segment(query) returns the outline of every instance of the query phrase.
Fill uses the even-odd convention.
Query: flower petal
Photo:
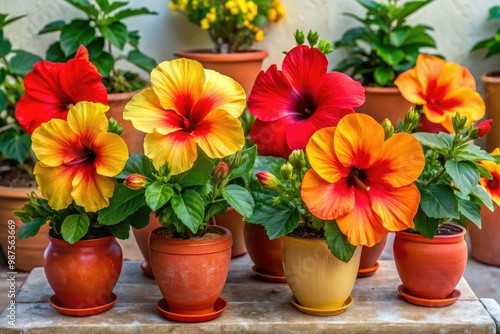
[[[109,107],[102,104],[83,101],[78,103],[68,111],[67,123],[74,132],[83,139],[91,140],[100,133],[105,133],[108,128],[108,120],[105,114],[109,109]]]
[[[427,96],[432,93],[432,91],[435,87],[439,76],[443,66],[447,62],[443,59],[432,55],[419,54],[416,63],[415,67],[416,75],[419,81],[422,88],[423,95]]]
[[[426,99],[424,93],[426,89],[422,84],[415,69],[410,69],[400,74],[396,79],[394,83],[399,90],[403,97],[408,101],[415,104],[422,105],[426,103]]]
[[[182,131],[177,131],[166,135],[162,135],[156,132],[146,135],[144,145],[145,155],[152,159],[154,166],[158,169],[166,162],[168,162],[172,175],[175,175],[184,172],[192,167],[197,157],[196,141],[189,133]]]
[[[321,82],[320,78],[327,72],[328,66],[328,60],[325,54],[320,51],[316,48],[311,48],[304,45],[298,45],[288,52],[285,57],[282,64],[283,72],[291,84],[295,91],[301,92],[308,91],[315,91]]]
[[[75,105],[78,102],[83,101],[98,102],[107,105],[108,103],[108,95],[105,87],[102,81],[102,76],[97,70],[97,69],[90,61],[82,59],[72,59],[63,65],[63,66],[59,74],[60,87]]]
[[[96,136],[92,144],[92,148],[96,156],[94,163],[97,173],[104,176],[113,177],[122,171],[128,159],[128,147],[124,140],[118,135],[114,133],[109,133],[105,132]]]
[[[414,227],[413,218],[417,212],[420,200],[420,194],[416,185],[410,183],[410,185],[395,189],[389,186],[377,185],[371,185],[371,189],[368,193],[371,201],[372,208],[381,219],[384,227],[390,231],[399,231]]]
[[[347,214],[353,210],[355,204],[354,199],[354,187],[349,186],[345,177],[334,183],[330,183],[325,180],[313,169],[309,169],[304,176],[301,189],[301,197],[309,210],[314,216],[325,220],[336,219]]]
[[[371,117],[365,114],[350,114],[342,118],[339,122],[334,137],[334,146],[337,157],[342,164],[347,167],[355,166],[358,169],[365,169],[371,167],[378,157],[382,149],[382,144],[384,141],[384,131],[381,125]]]
[[[41,124],[47,122],[53,118],[66,119],[67,115],[67,110],[65,105],[59,104],[52,104],[37,100],[25,94],[16,104],[15,115],[16,118],[26,132],[30,134]],[[36,109],[36,113],[32,111]]]
[[[51,167],[46,165],[39,161],[35,166],[34,171],[35,178],[42,196],[48,199],[48,203],[53,209],[58,210],[64,209],[72,203],[73,199],[71,196],[72,184],[72,180],[78,168],[67,166],[63,166]]]
[[[393,136],[383,143],[383,149],[378,159],[374,164],[372,168],[365,170],[367,178],[370,180],[382,181],[397,188],[411,184],[419,177],[425,165],[425,158],[419,141],[414,137],[407,133],[398,133]]]
[[[202,150],[211,158],[223,158],[235,153],[243,148],[245,141],[244,133],[240,121],[223,110],[213,110],[200,122],[192,132],[192,135]]]
[[[290,123],[293,123],[294,119],[292,115],[287,117],[284,117],[272,122],[266,122],[256,119],[251,128],[250,133],[250,138],[257,146],[259,154],[265,156],[283,157],[287,160],[292,151],[289,147],[286,140],[286,134]]]
[[[355,205],[350,213],[336,219],[338,225],[343,234],[347,236],[348,240],[354,246],[365,245],[370,247],[381,241],[387,234],[389,232],[383,225],[382,219],[372,211],[369,198],[367,192],[353,187],[355,200]]]
[[[109,205],[109,199],[113,194],[115,186],[115,182],[114,179],[103,176],[97,174],[92,164],[88,164],[84,166],[80,166],[74,176],[72,183],[72,187],[73,189],[71,193],[76,204],[83,207],[88,212],[95,212]]]
[[[333,140],[335,131],[335,127],[329,127],[318,130],[311,138],[308,143],[306,151],[310,163],[315,172],[323,178],[326,182],[334,183],[348,176],[351,169],[343,166],[337,158],[333,149]]]
[[[134,127],[138,130],[147,133],[151,133],[156,130],[160,134],[165,135],[183,128],[184,125],[182,116],[171,110],[167,110],[162,107],[153,89],[154,88],[145,88],[134,96],[126,105],[123,112],[123,119],[131,121]]]

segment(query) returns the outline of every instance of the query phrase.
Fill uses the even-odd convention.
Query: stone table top
[[[118,297],[116,304],[107,312],[87,317],[74,317],[62,315],[49,305],[48,300],[53,293],[46,279],[42,268],[35,268],[30,274],[16,296],[15,327],[9,326],[6,309],[0,319],[0,333],[69,333],[73,334],[88,333],[146,333],[150,334],[165,333],[357,333],[496,333],[496,323],[463,278],[457,287],[463,294],[452,306],[431,308],[412,305],[403,300],[396,290],[400,282],[393,260],[380,261],[380,270],[372,277],[358,278],[352,294],[354,302],[344,313],[332,316],[312,316],[299,311],[289,301],[292,294],[286,283],[268,283],[260,280],[252,273],[252,263],[247,254],[232,260],[229,275],[222,294],[228,301],[228,308],[217,318],[208,322],[186,324],[168,320],[156,309],[156,303],[162,296],[154,280],[143,275],[138,261],[125,261],[120,278],[114,290]]]

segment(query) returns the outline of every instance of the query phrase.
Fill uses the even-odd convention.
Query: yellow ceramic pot
[[[344,263],[332,255],[326,244],[325,240],[315,240],[311,239],[297,238],[285,235],[281,237],[283,262],[286,280],[298,303],[304,307],[317,310],[324,309],[332,310],[342,308],[344,304],[348,299],[354,287],[359,267],[361,252],[361,247],[357,247],[354,255],[348,263]]]

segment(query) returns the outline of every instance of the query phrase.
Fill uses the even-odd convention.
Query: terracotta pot
[[[15,258],[15,269],[18,271],[30,271],[34,268],[43,266],[43,256],[49,242],[46,236],[49,230],[48,224],[43,225],[37,235],[20,241],[17,237],[19,228],[24,224],[18,217],[13,214],[13,210],[20,210],[28,199],[29,194],[36,188],[13,188],[0,186],[0,241],[4,255],[7,259],[13,255],[8,253],[8,248],[9,244],[8,239],[11,224],[8,222],[15,221],[15,232],[16,238],[14,246]],[[37,194],[40,195],[37,190]]]
[[[140,89],[135,91],[123,93],[118,93],[108,94],[108,102],[110,109],[106,114],[108,118],[112,117],[123,127],[123,131],[121,136],[126,142],[128,147],[129,153],[143,153],[143,141],[146,134],[135,129],[130,121],[125,121],[123,118],[123,111],[125,106],[131,99],[135,95],[143,89]]]
[[[500,236],[500,211],[498,208],[493,212],[483,206],[481,210],[481,230],[474,224],[470,222],[468,231],[469,230],[471,245],[471,256],[475,259],[481,262],[500,267],[500,244],[499,240]]]
[[[399,119],[404,120],[404,117],[407,111],[414,105],[406,100],[401,94],[397,87],[365,87],[365,95],[366,99],[363,105],[355,109],[356,112],[368,114],[374,118],[377,122],[381,123],[387,117],[395,127]]]
[[[360,264],[358,272],[358,277],[368,277],[373,275],[377,271],[379,266],[378,259],[384,250],[387,242],[387,235],[382,241],[378,243],[371,247],[362,246],[362,251],[360,260]]]
[[[198,61],[202,64],[204,68],[214,70],[230,77],[242,85],[248,98],[256,78],[262,67],[263,60],[268,56],[268,52],[261,50],[252,50],[248,51],[224,54],[213,53],[210,49],[201,49],[199,50],[187,50],[176,52],[174,55],[178,57],[182,57]]]
[[[285,277],[282,260],[281,241],[278,239],[270,240],[263,226],[262,225],[245,222],[244,231],[244,238],[248,253],[255,266],[255,270],[261,279],[268,281],[270,280],[274,282],[276,277]]]
[[[396,232],[393,248],[394,248],[394,260],[400,277],[407,292],[414,297],[431,300],[440,300],[448,298],[453,292],[460,280],[464,272],[467,260],[467,247],[464,237],[466,231],[463,227],[456,225],[462,230],[459,234],[451,235],[438,235],[431,239],[418,234],[403,232]]]
[[[158,221],[157,217],[156,217],[154,212],[151,212],[149,221],[148,225],[140,229],[132,228],[133,233],[137,244],[144,258],[140,265],[142,270],[144,274],[150,277],[154,278],[152,270],[149,263],[149,249],[148,244],[150,235],[153,230],[161,226]]]
[[[108,303],[113,289],[121,273],[123,258],[121,247],[114,236],[109,236],[91,240],[81,240],[73,244],[51,236],[49,232],[48,237],[50,242],[45,252],[44,261],[44,270],[48,281],[60,302],[62,307],[72,309],[93,308]]]
[[[237,257],[243,255],[247,253],[247,249],[245,244],[244,235],[244,228],[245,224],[243,221],[243,217],[233,208],[229,207],[224,213],[220,215],[214,216],[214,220],[211,220],[215,225],[222,226],[230,230],[232,235],[233,240],[233,244],[231,250],[231,254],[232,258]]]
[[[484,93],[487,118],[492,119],[493,123],[491,128],[486,137],[487,152],[492,152],[496,147],[500,147],[500,72],[493,72],[491,73],[483,74],[481,77],[484,87]]]
[[[151,234],[149,244],[150,264],[161,292],[167,303],[169,311],[177,314],[204,315],[214,313],[214,305],[224,286],[228,274],[231,257],[231,232],[222,226],[208,226],[209,232],[214,232],[222,235],[212,239],[184,240],[164,237],[158,234],[163,228],[157,228]]]
[[[287,282],[295,298],[300,305],[307,308],[319,310],[324,309],[329,310],[340,309],[349,298],[355,284],[361,253],[361,247],[357,247],[354,255],[350,261],[346,263],[342,262],[332,255],[326,244],[325,240],[318,240],[298,238],[285,235],[279,238],[282,242],[282,252],[284,269]]]

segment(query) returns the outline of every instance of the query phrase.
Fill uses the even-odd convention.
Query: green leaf
[[[247,220],[251,222],[259,224],[264,226],[270,239],[274,239],[291,232],[298,226],[300,215],[298,208],[291,203],[287,202],[284,202],[274,206],[266,205],[260,205],[254,209],[254,214]]]
[[[112,70],[114,66],[115,61],[111,54],[107,52],[103,52],[98,56],[90,59],[92,63],[96,66],[100,74],[107,78]]]
[[[476,186],[471,193],[476,199],[477,199],[491,211],[494,211],[495,207],[489,194],[482,186],[478,185],[476,185]]]
[[[358,3],[364,7],[369,10],[377,10],[382,6],[376,2],[372,0],[356,0]]]
[[[215,166],[212,160],[205,155],[199,148],[198,152],[198,156],[192,168],[187,171],[172,178],[172,182],[176,182],[182,187],[186,187],[205,184]]]
[[[32,70],[34,64],[42,60],[42,58],[37,55],[22,51],[16,53],[16,55],[12,57],[9,61],[9,67],[11,72],[15,74],[20,74],[18,75],[24,76]]]
[[[120,239],[125,240],[129,238],[130,230],[130,225],[125,221],[124,221],[117,224],[108,226],[109,231],[116,237]]]
[[[238,185],[234,184],[230,184],[223,189],[222,196],[228,203],[232,207],[245,218],[251,217],[253,213],[254,201],[250,193],[244,188]]]
[[[480,228],[481,228],[481,217],[480,213],[481,207],[476,203],[472,201],[459,198],[458,199],[458,204],[460,213],[475,224]]]
[[[394,79],[394,72],[390,69],[382,66],[378,66],[374,71],[374,77],[377,84],[381,86],[385,86],[391,81]]]
[[[63,28],[62,27],[66,25],[65,21],[63,20],[56,20],[58,21],[54,21],[46,25],[40,30],[38,34],[43,34],[52,32],[59,31]]]
[[[118,49],[123,50],[128,38],[128,34],[126,26],[122,23],[118,22],[114,22],[109,25],[99,25],[97,26],[103,37],[107,40],[111,42],[111,44],[118,48]]]
[[[341,232],[335,220],[325,221],[324,231],[325,231],[326,242],[331,253],[340,260],[347,263],[352,257],[356,251],[356,247],[349,243],[346,236]]]
[[[117,13],[112,17],[109,19],[118,21],[128,17],[131,17],[141,15],[157,15],[158,13],[154,11],[150,11],[150,10],[144,7],[140,7],[142,8],[131,9],[133,8],[128,8],[121,11]]]
[[[0,13],[0,30],[4,29],[2,28],[13,22],[26,16],[27,15],[23,15],[12,17],[9,19],[7,19],[7,18],[9,14]]]
[[[95,0],[95,1],[103,12],[106,14],[108,14],[110,11],[110,5],[108,0]]]
[[[70,57],[67,57],[64,53],[61,48],[60,42],[58,41],[50,45],[46,52],[45,58],[50,61],[55,62],[63,62],[67,61]]]
[[[417,212],[413,220],[415,225],[415,228],[419,233],[428,238],[433,238],[436,231],[439,225],[440,219],[430,217],[426,215],[420,205]]]
[[[154,173],[155,169],[151,159],[141,153],[131,153],[127,162],[124,169],[115,177],[119,179],[124,179],[128,176],[135,173],[140,174],[146,177],[151,179],[154,177]]]
[[[475,166],[477,169],[481,177],[484,177],[490,180],[493,178],[492,174],[484,167],[481,164],[474,162]]]
[[[441,184],[439,185],[433,185],[427,188],[418,187],[421,195],[420,206],[426,215],[432,218],[440,218],[438,219],[448,218],[459,219],[458,206],[457,200],[453,189],[448,185]]]
[[[128,31],[128,42],[134,49],[138,49],[139,45],[139,38],[140,40],[139,32],[135,30],[133,31]]]
[[[195,191],[191,189],[187,189],[183,194],[178,195],[174,195],[171,200],[172,207],[176,215],[192,233],[196,234],[201,225],[204,223],[204,202],[202,197]]]
[[[0,147],[0,151],[6,159],[12,159],[19,163],[19,164],[23,164],[28,158],[31,145],[31,136],[26,133],[19,134],[16,130],[12,129],[8,129],[7,131],[3,132],[1,136]]]
[[[492,6],[489,10],[489,14],[488,18],[491,19],[500,19],[500,6]]]
[[[456,186],[464,195],[468,195],[475,187],[478,184],[480,175],[474,163],[467,161],[462,161],[448,160],[445,165],[446,172],[450,175],[454,182]]]
[[[380,46],[376,48],[376,54],[387,64],[391,67],[395,66],[401,62],[404,59],[405,55],[404,51],[398,48],[391,46]]]
[[[131,226],[136,229],[140,229],[148,225],[150,218],[151,210],[149,206],[145,205],[129,216],[124,220],[126,222]]]
[[[395,13],[394,18],[400,21],[404,20],[407,17],[414,13],[421,8],[435,0],[421,0],[417,1],[411,1],[404,3],[400,9]]]
[[[390,35],[391,45],[395,46],[396,47],[400,47],[404,42],[408,35],[409,35],[411,28],[407,26],[396,29],[392,31],[391,31]]]
[[[1,112],[6,109],[8,102],[7,96],[5,94],[1,89],[0,91],[0,112]],[[0,141],[0,145],[2,144]],[[4,81],[2,80],[0,80],[0,81]],[[0,150],[1,152],[1,147]]]
[[[447,152],[451,147],[453,143],[453,134],[447,134],[442,132],[437,134],[420,132],[411,134],[418,139],[421,145],[429,147],[437,150],[441,154],[447,157]]]
[[[44,218],[37,218],[33,220],[23,224],[20,228],[18,232],[18,238],[21,240],[30,237],[35,236],[39,231],[41,227],[42,226],[46,223],[46,219]]]
[[[142,69],[148,72],[151,72],[157,65],[156,60],[144,54],[138,50],[132,50],[128,53],[127,60]]]
[[[335,43],[335,47],[339,47],[351,45],[354,45],[354,42],[361,38],[365,33],[369,32],[369,29],[365,27],[357,27],[346,30],[339,41]]]
[[[134,190],[130,189],[121,183],[115,189],[113,195],[110,199],[109,206],[99,211],[98,212],[98,222],[103,225],[114,225],[124,220],[146,204],[145,199],[145,189]]]
[[[67,2],[71,4],[77,8],[83,11],[88,15],[92,17],[98,17],[99,13],[97,9],[89,2],[86,0],[64,0]]]
[[[0,57],[4,57],[10,53],[12,47],[10,41],[9,41],[6,39],[0,39]]]
[[[109,12],[111,12],[117,9],[127,5],[128,3],[128,1],[122,1],[124,2],[117,1],[115,1],[111,3],[109,10]]]
[[[63,222],[61,226],[61,230],[63,239],[69,243],[73,244],[78,241],[83,237],[84,237],[87,232],[90,225],[90,220],[86,213],[79,214],[73,214],[66,217]]]
[[[255,162],[257,155],[257,147],[258,146],[254,145],[253,146],[242,151],[242,162],[239,167],[231,171],[230,176],[229,174],[228,180],[232,180],[239,177],[242,177],[250,173],[255,163]]]
[[[78,49],[81,44],[86,45],[93,41],[95,37],[95,29],[91,25],[91,21],[87,20],[75,20],[64,26],[61,30],[60,38],[60,42],[61,50],[64,52],[65,56],[71,56],[76,53]]]
[[[489,154],[478,146],[472,143],[473,142],[469,142],[465,145],[461,146],[456,149],[454,153],[454,157],[465,160],[474,160],[472,161],[484,160],[495,161],[495,159]]]
[[[184,224],[176,215],[172,207],[167,207],[161,211],[161,220],[159,219],[161,225],[164,227],[168,228],[173,225],[176,231],[176,232],[180,233],[185,229],[185,225]]]
[[[167,203],[174,194],[174,190],[173,190],[171,185],[167,184],[163,184],[158,182],[155,182],[148,186],[145,193],[147,205],[154,211],[158,210],[160,208]]]

